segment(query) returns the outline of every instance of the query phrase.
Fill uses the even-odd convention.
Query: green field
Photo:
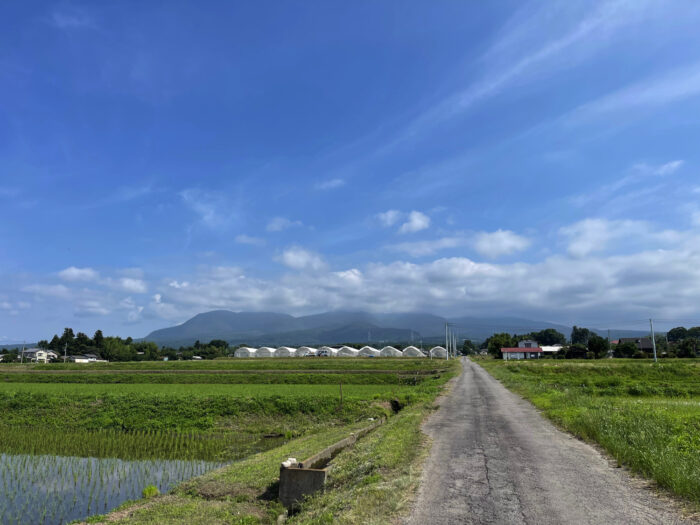
[[[133,493],[162,467],[169,477],[155,484],[163,491],[195,472],[233,461],[244,461],[225,468],[227,503],[222,523],[235,522],[240,512],[249,512],[246,523],[273,523],[280,508],[272,499],[248,498],[252,491],[267,491],[274,483],[280,457],[290,446],[298,455],[319,450],[324,444],[366,424],[368,419],[384,417],[399,424],[386,425],[387,438],[400,442],[400,454],[409,460],[417,458],[421,451],[409,449],[421,437],[418,424],[447,380],[457,372],[459,363],[424,359],[228,359],[194,362],[145,362],[85,365],[65,364],[0,365],[0,471],[5,469],[9,485],[26,487],[23,492],[0,493],[7,501],[0,508],[0,522],[17,523],[35,519],[36,506],[26,498],[37,491],[22,475],[21,464],[43,480],[68,474],[76,479],[62,481],[83,491],[72,503],[51,504],[49,523],[83,515],[97,505],[108,510],[126,497],[125,486]],[[212,503],[207,487],[201,492],[178,499],[188,523],[210,523],[211,513],[222,511],[220,502]],[[403,472],[393,452],[382,467],[383,450],[375,447],[363,453],[374,454],[377,466],[388,481]],[[100,474],[100,482],[82,479],[81,469],[89,468]],[[168,521],[157,510],[143,515],[146,522]],[[341,485],[347,490],[362,480],[360,471]],[[170,513],[178,506],[165,495],[163,512]],[[252,480],[240,469],[251,455]],[[383,502],[402,497],[394,491],[383,496]],[[355,512],[344,503],[344,515]],[[234,502],[246,502],[242,509]]]
[[[622,465],[657,482],[660,486],[694,502],[700,502],[700,363],[693,360],[662,361],[656,364],[648,360],[598,360],[572,361],[548,360],[507,362],[493,359],[474,359],[505,385],[531,401],[555,422],[583,439],[598,443]]]

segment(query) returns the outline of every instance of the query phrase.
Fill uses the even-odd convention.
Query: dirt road
[[[425,429],[434,442],[426,464],[418,498],[407,525],[474,524],[667,524],[698,523],[681,517],[673,504],[658,497],[641,482],[632,479],[623,469],[615,468],[594,448],[558,430],[541,416],[530,404],[509,391],[476,364],[465,359],[463,373],[456,381],[450,394],[442,399],[441,408],[429,419]]]

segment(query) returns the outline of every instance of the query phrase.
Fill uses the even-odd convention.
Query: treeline
[[[152,361],[165,359],[172,360],[182,359],[187,360],[197,357],[204,359],[211,359],[226,356],[233,352],[226,341],[216,339],[206,343],[201,343],[197,341],[191,346],[175,348],[165,346],[160,348],[155,342],[135,341],[130,337],[124,338],[113,336],[104,336],[101,330],[97,330],[91,338],[83,332],[74,333],[73,328],[65,328],[61,336],[56,335],[50,340],[42,340],[36,345],[40,348],[53,351],[59,356],[59,362],[64,356],[93,355],[99,359],[110,361]],[[10,350],[3,350],[4,362],[9,362],[18,359],[22,349],[17,348]]]
[[[631,341],[620,342],[616,344],[586,328],[574,326],[569,339],[563,334],[554,329],[550,329],[524,334],[497,333],[486,339],[480,346],[480,350],[486,350],[497,358],[501,358],[501,348],[517,347],[519,342],[525,340],[535,340],[539,346],[549,346],[562,345],[562,349],[555,354],[555,358],[578,359],[597,359],[607,357],[610,351],[614,357],[625,358],[646,358],[653,357],[653,351],[649,349],[640,349],[636,343]],[[696,357],[700,344],[700,327],[694,327],[687,329],[683,327],[672,328],[667,334],[656,334],[655,339],[657,356],[671,358],[677,357],[686,358]],[[478,351],[470,341],[465,341],[463,353],[474,353]],[[651,336],[636,338],[642,340],[651,340]]]

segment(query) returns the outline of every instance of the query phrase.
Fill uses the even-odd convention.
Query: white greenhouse
[[[356,357],[358,354],[358,350],[347,346],[342,346],[338,351],[337,356],[340,357]]]
[[[337,355],[338,351],[338,349],[327,346],[322,346],[318,351],[317,356],[322,357],[333,357]]]
[[[420,350],[414,346],[408,346],[410,347],[406,347],[403,351],[403,357],[425,357],[421,350]]]
[[[358,355],[360,357],[379,357],[380,355],[380,351],[372,347],[368,346],[364,346],[359,350]]]
[[[289,347],[287,347],[283,346],[276,349],[274,353],[274,357],[294,357],[296,352],[296,349]]]
[[[311,347],[305,346],[303,346],[298,348],[295,355],[298,357],[302,357],[313,356],[317,355],[317,349]]]
[[[387,346],[383,348],[382,348],[380,352],[380,356],[383,357],[399,357],[403,356],[403,353],[399,350],[391,346]]]
[[[237,348],[234,353],[234,357],[239,358],[249,358],[256,357],[257,350],[255,348],[245,347]]]
[[[430,357],[433,358],[447,358],[447,351],[445,348],[440,346],[435,346],[437,347],[433,347],[430,351]]]
[[[256,357],[260,358],[264,358],[273,357],[275,353],[276,349],[269,347],[262,347],[258,349],[256,353]]]

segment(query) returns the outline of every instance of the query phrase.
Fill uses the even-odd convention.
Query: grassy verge
[[[648,361],[583,361],[579,362],[546,360],[535,362],[505,362],[497,360],[478,360],[476,361],[506,386],[529,400],[560,426],[584,439],[598,443],[620,463],[678,495],[696,503],[700,503],[700,369],[694,362],[683,361],[655,364]]]

